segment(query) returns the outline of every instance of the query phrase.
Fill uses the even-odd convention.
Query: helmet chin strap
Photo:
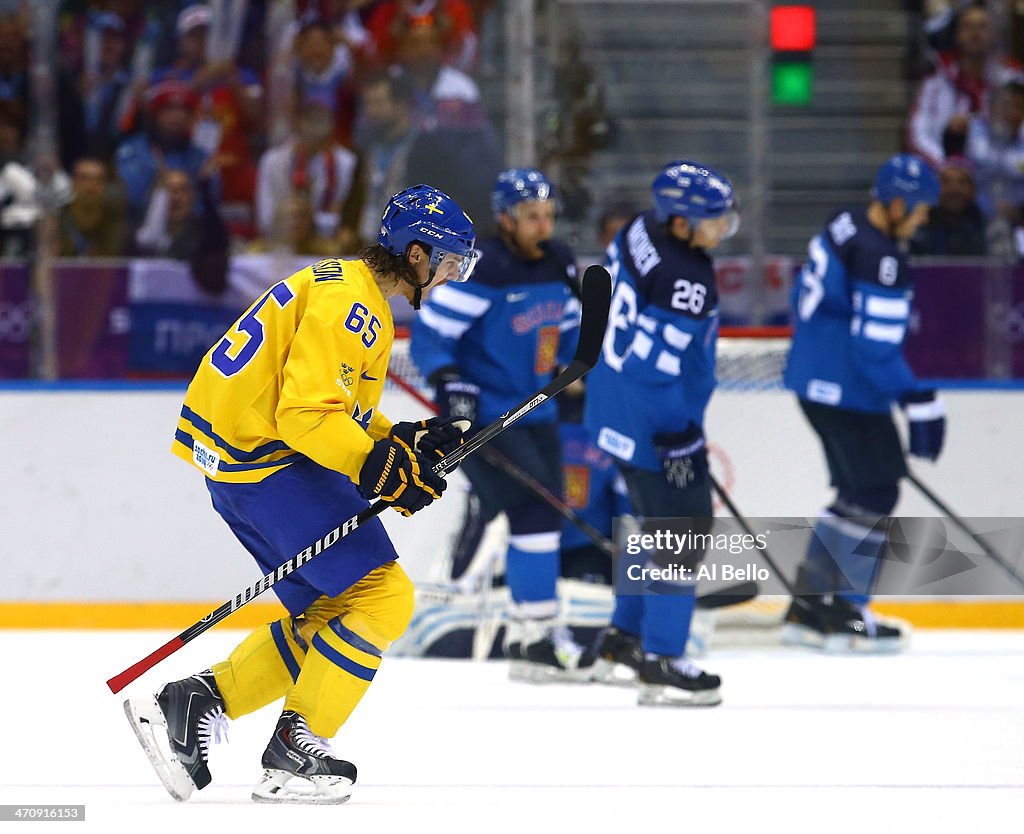
[[[411,302],[413,309],[417,311],[420,310],[421,306],[423,291],[432,284],[436,276],[436,269],[430,265],[428,277],[426,281],[422,283],[415,283],[411,281],[406,282],[414,288],[413,296]]]

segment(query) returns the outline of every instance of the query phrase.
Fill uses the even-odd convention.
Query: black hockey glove
[[[945,433],[945,413],[944,404],[932,388],[909,393],[903,401],[909,423],[909,451],[914,456],[933,461],[937,459],[942,450]]]
[[[441,418],[457,418],[467,420],[474,424],[477,420],[480,390],[479,386],[461,379],[456,374],[442,373],[435,377],[436,395],[435,399]]]
[[[361,495],[368,500],[377,497],[389,503],[399,512],[406,516],[411,516],[440,497],[446,487],[446,479],[434,473],[426,457],[412,450],[400,441],[388,438],[376,441],[359,474],[358,488]]]
[[[390,439],[400,440],[407,446],[424,455],[430,461],[444,457],[464,443],[464,436],[471,426],[470,422],[462,419],[433,417],[425,420],[395,423],[389,434]]]
[[[656,434],[653,438],[656,452],[661,462],[666,479],[671,486],[680,489],[704,484],[707,480],[708,470],[707,450],[703,430],[692,422],[681,432]]]

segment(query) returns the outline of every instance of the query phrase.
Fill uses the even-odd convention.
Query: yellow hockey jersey
[[[363,261],[327,259],[312,265],[277,284],[260,297],[206,355],[187,390],[172,449],[176,455],[194,464],[212,480],[226,482],[258,482],[303,456],[356,480],[374,441],[388,435],[392,423],[377,411],[394,337],[394,325],[389,305]]]

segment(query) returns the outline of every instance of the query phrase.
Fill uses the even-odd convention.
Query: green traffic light
[[[813,96],[813,69],[810,61],[787,62],[773,62],[772,69],[771,94],[773,104],[789,106],[806,106],[811,104]]]

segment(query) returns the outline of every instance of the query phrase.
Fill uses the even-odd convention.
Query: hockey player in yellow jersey
[[[446,485],[431,465],[460,444],[467,422],[437,419],[393,424],[378,410],[394,334],[388,298],[402,294],[417,308],[433,287],[469,278],[477,258],[471,221],[449,196],[422,184],[393,196],[384,212],[378,242],[352,259],[325,259],[270,287],[206,355],[189,387],[175,433],[173,452],[203,472],[215,508],[266,573],[378,497],[409,516],[439,498]],[[252,794],[256,801],[334,803],[347,800],[356,777],[356,766],[335,756],[329,743],[370,685],[383,654],[407,627],[413,608],[412,586],[378,517],[273,586],[290,616],[256,629],[228,657],[203,673],[165,685],[155,697],[127,700],[127,715],[165,787],[179,801],[211,782],[207,753],[226,723],[284,697],[284,709],[263,758],[264,775]]]

